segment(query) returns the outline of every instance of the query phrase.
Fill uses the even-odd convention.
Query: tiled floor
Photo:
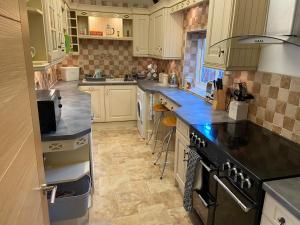
[[[139,137],[135,123],[127,123],[99,124],[93,124],[93,131],[94,158],[95,168],[95,191],[93,201],[93,206],[90,211],[90,225],[187,225],[192,224],[188,215],[182,207],[182,198],[178,190],[174,185],[173,172],[173,163],[168,166],[166,175],[163,180],[159,180],[159,167],[153,165],[154,156],[151,153],[150,147],[146,145],[144,140]],[[173,154],[171,154],[170,161],[173,161]]]

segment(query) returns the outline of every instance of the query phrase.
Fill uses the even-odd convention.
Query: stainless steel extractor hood
[[[291,44],[300,47],[300,0],[270,0],[269,8],[266,27],[266,34],[262,35],[252,34],[230,37],[217,43],[215,43],[210,47],[212,47],[221,43],[230,41],[231,43],[244,44],[253,44],[257,45],[270,44]]]

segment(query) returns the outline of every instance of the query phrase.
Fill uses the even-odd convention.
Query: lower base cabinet
[[[106,85],[104,86],[81,86],[80,90],[91,94],[91,108],[93,120],[95,122],[104,122],[121,121],[125,121],[136,120],[136,85]]]
[[[181,121],[180,119],[177,119],[176,131],[175,150],[175,155],[174,170],[175,180],[182,194],[184,193],[184,189],[186,177],[187,164],[188,154],[187,156],[189,149],[186,147],[190,144],[189,137],[189,126]]]
[[[117,85],[113,86],[106,86],[105,89],[105,113],[106,122],[117,121],[125,121],[136,120],[136,87],[134,86],[124,85],[122,86]]]
[[[280,225],[278,224],[287,225],[298,225],[300,224],[300,220],[298,219],[293,215],[283,206],[270,195],[266,192],[263,209],[261,222],[260,225]]]

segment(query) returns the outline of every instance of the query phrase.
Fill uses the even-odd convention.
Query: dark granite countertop
[[[176,111],[175,109],[175,114],[189,125],[196,124],[200,125],[211,124],[226,122],[235,122],[235,120],[229,118],[227,112],[223,111],[212,111],[212,105],[204,100],[204,99],[193,94],[189,92],[176,88],[162,87],[159,83],[152,81],[147,80],[143,80],[138,82],[138,87],[147,92],[154,93],[160,93],[175,103],[180,106]]]
[[[62,112],[61,119],[58,125],[57,131],[52,133],[42,135],[42,141],[47,141],[66,140],[75,139],[87,134],[91,132],[91,98],[89,94],[82,92],[78,90],[78,81],[70,81],[68,82],[60,81],[51,88],[55,89],[59,89],[62,98],[61,102],[62,106]]]
[[[86,82],[80,81],[78,84],[78,86],[97,86],[114,85],[137,85],[137,82],[136,81],[132,81],[116,82],[112,82],[108,81],[102,82]]]
[[[296,177],[298,178],[292,178],[280,180],[265,182],[263,185],[263,189],[275,199],[297,218],[300,220],[300,177]]]

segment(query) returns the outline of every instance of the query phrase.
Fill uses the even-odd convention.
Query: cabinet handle
[[[41,190],[42,190],[44,195],[47,195],[48,192],[51,192],[50,200],[50,204],[54,204],[55,203],[55,199],[57,190],[57,186],[53,185],[54,186],[49,186],[46,184],[42,184],[41,186]]]
[[[278,221],[280,225],[284,225],[286,221],[284,217],[280,217],[279,219],[278,217]]]
[[[221,55],[225,53],[226,52],[219,47],[219,49],[218,56],[221,57]]]

